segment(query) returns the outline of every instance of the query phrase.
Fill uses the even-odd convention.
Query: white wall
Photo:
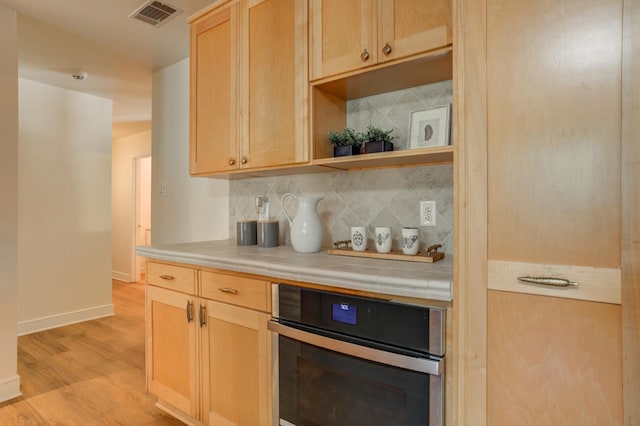
[[[18,330],[20,334],[113,314],[111,298],[111,145],[112,101],[27,80],[20,79],[19,84],[19,182],[18,260],[19,284],[18,307]]]
[[[152,136],[152,239],[154,244],[211,240],[228,238],[228,204],[229,186],[226,180],[189,177],[189,60],[186,59],[153,74]],[[166,185],[166,196],[160,196],[161,185]]]
[[[2,132],[0,139],[0,343],[0,402],[16,397],[20,395],[20,380],[17,374],[17,308],[18,270],[17,266],[18,224],[18,63],[16,17],[16,12],[0,6],[0,128]]]
[[[113,140],[112,183],[112,277],[125,282],[134,282],[136,277],[132,275],[134,267],[134,237],[133,233],[134,221],[133,215],[135,199],[133,168],[135,157],[151,156],[151,129],[134,135]]]

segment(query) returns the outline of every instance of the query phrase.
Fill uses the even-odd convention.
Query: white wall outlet
[[[160,197],[166,197],[167,195],[167,184],[165,183],[161,183],[160,188],[160,194],[159,192]]]
[[[420,226],[436,226],[436,201],[420,201]]]

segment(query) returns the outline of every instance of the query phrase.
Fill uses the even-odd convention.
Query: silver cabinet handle
[[[268,322],[268,330],[283,336],[312,345],[337,352],[356,357],[405,369],[424,373],[432,375],[440,375],[444,373],[444,359],[434,359],[418,358],[400,354],[393,353],[352,343],[334,339],[287,326],[272,320]]]
[[[518,281],[526,283],[535,284],[554,287],[578,287],[580,283],[570,281],[566,279],[561,278],[545,277],[538,277],[524,276],[522,277],[517,277]]]
[[[236,295],[239,294],[238,290],[229,288],[219,288],[219,292],[220,291],[224,293],[227,293]]]
[[[200,306],[199,313],[199,322],[201,329],[205,324],[206,326],[206,306],[205,306],[201,304]]]
[[[174,280],[175,278],[174,276],[168,275],[160,275],[159,277],[164,280]]]
[[[368,49],[364,49],[361,54],[360,56],[362,61],[365,62],[369,59],[370,56],[367,50]]]
[[[390,43],[386,43],[383,48],[383,52],[387,57],[392,51],[392,47],[388,44]]]
[[[189,299],[187,302],[186,309],[186,313],[187,321],[190,322],[193,320],[193,314],[192,307],[193,309],[193,304]]]

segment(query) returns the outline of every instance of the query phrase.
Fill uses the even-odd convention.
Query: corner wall
[[[229,182],[224,180],[201,178],[193,178],[189,176],[189,58],[156,72],[153,76],[152,107],[152,191],[151,206],[152,238],[154,244],[228,239],[229,201]],[[166,195],[162,196],[160,192],[162,186],[166,187]]]
[[[111,151],[112,101],[27,80],[19,79],[19,178],[18,269],[19,273],[18,332],[24,334],[113,314],[111,276]]]
[[[16,15],[15,11],[0,6],[0,94],[0,129],[2,129],[2,138],[0,142],[0,198],[1,202],[0,215],[0,402],[20,396],[20,379],[17,373],[17,308],[18,270],[17,266],[18,238],[18,64]]]

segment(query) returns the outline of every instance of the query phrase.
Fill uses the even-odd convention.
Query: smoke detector
[[[159,27],[168,21],[173,17],[183,11],[169,4],[153,0],[149,0],[140,6],[127,17],[132,18],[142,21],[155,27]]]
[[[71,74],[74,79],[80,81],[81,81],[85,80],[88,76],[89,75],[85,72],[75,72]]]

